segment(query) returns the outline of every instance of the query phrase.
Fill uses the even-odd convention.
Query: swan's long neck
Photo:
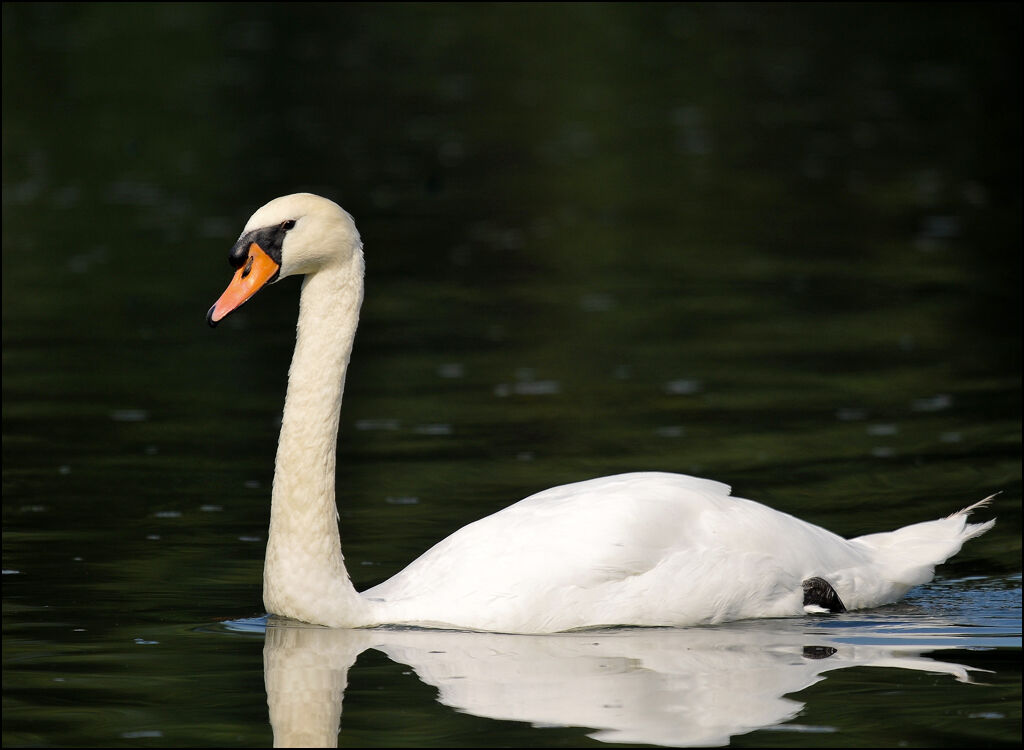
[[[358,249],[347,264],[325,267],[305,278],[302,288],[295,349],[291,365],[276,461],[264,578],[264,602],[269,612],[298,619],[344,626],[365,625],[367,604],[353,588],[341,553],[335,492],[336,443],[345,377],[353,345],[363,293],[363,258]]]

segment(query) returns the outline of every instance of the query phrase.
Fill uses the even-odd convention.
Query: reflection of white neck
[[[356,252],[345,265],[329,265],[306,277],[302,288],[295,349],[291,365],[276,462],[270,524],[264,572],[264,604],[270,612],[307,621],[329,620],[351,626],[366,624],[366,604],[352,587],[341,553],[334,488],[338,424],[346,371],[353,345],[363,293],[363,265],[361,253]]]
[[[371,645],[370,634],[374,631],[364,630],[271,626],[266,629],[264,652],[265,682],[270,719],[274,736],[274,747],[337,747],[340,718],[348,674],[359,653]]]

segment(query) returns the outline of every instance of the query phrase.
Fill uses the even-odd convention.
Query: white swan
[[[895,601],[911,587],[929,581],[936,566],[958,552],[965,541],[986,532],[995,523],[967,524],[967,515],[987,499],[945,518],[850,540],[750,500],[730,497],[730,487],[714,481],[669,473],[636,473],[594,479],[543,491],[454,532],[387,581],[360,594],[353,588],[341,554],[335,499],[336,444],[340,406],[363,293],[364,264],[360,237],[350,216],[335,203],[308,193],[275,198],[252,215],[229,256],[238,271],[207,317],[213,326],[269,282],[304,273],[294,355],[291,365],[276,462],[264,576],[264,603],[269,612],[325,626],[360,627],[395,624],[537,634],[604,625],[670,626],[871,607]]]

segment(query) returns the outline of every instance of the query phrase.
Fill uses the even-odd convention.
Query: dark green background
[[[977,589],[1010,594],[975,604],[1020,617],[1021,22],[1018,5],[606,5],[5,4],[3,11],[3,550],[4,576],[4,745],[247,744],[268,742],[258,640],[211,631],[211,622],[260,613],[260,575],[276,434],[294,328],[298,283],[286,280],[211,332],[203,317],[230,277],[226,254],[249,214],[273,196],[306,189],[333,197],[355,216],[366,246],[367,293],[342,416],[338,481],[346,559],[359,587],[384,579],[449,531],[545,486],[621,471],[654,469],[698,473],[849,537],[940,516],[999,490],[997,527],[940,570],[940,582],[981,576]],[[342,724],[366,722],[357,742],[372,744],[576,744],[586,732],[532,729],[464,717],[435,705],[429,688],[416,693],[438,734],[419,736],[346,706]],[[958,684],[937,701],[908,687],[901,699],[927,725],[954,705],[992,700],[1005,718],[964,724],[967,742],[1019,742],[1019,628],[999,655],[987,697]],[[842,705],[862,735],[753,734],[745,742],[890,744],[868,673],[849,671],[854,696],[819,685],[810,706]],[[401,670],[378,655],[368,669],[393,692]],[[964,736],[920,731],[901,738],[912,744],[959,744]],[[163,738],[124,738],[157,727]],[[460,720],[482,728],[460,736]]]

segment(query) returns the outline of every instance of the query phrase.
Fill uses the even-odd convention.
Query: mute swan
[[[545,490],[458,530],[385,582],[359,594],[352,585],[341,554],[335,494],[336,443],[343,389],[363,295],[364,264],[361,240],[351,217],[332,201],[310,194],[295,194],[271,200],[252,215],[229,255],[235,276],[206,317],[212,327],[266,285],[286,276],[303,274],[297,330],[277,454],[264,573],[264,604],[270,613],[331,627],[364,627],[391,624],[537,634],[608,625],[679,626],[870,607],[893,602],[913,586],[932,580],[934,567],[958,552],[965,541],[988,531],[995,521],[969,525],[966,517],[986,499],[943,519],[846,540],[824,529],[752,501],[730,497],[730,487],[714,481],[669,473],[636,473],[599,478]]]

